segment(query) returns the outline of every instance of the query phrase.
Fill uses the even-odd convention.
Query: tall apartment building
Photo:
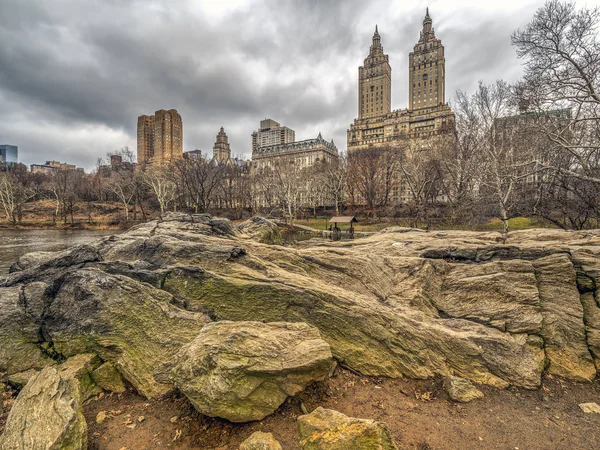
[[[12,145],[4,144],[0,146],[0,163],[5,164],[18,164],[18,147]]]
[[[257,148],[262,147],[283,144],[290,143],[295,141],[295,131],[285,126],[282,127],[279,123],[271,119],[265,119],[260,122],[260,128],[256,131],[252,133],[252,152],[254,152]]]
[[[426,16],[423,23],[423,29],[420,34],[420,38],[413,50],[409,55],[409,110],[436,107],[444,104],[445,96],[445,62],[444,49],[440,39],[436,38],[432,24],[432,20],[427,9]]]
[[[137,160],[138,164],[143,165],[150,163],[154,155],[154,115],[143,115],[138,117],[137,136]]]
[[[445,100],[445,63],[444,48],[440,40],[436,36],[428,9],[423,22],[419,40],[409,55],[409,108],[391,111],[391,70],[388,55],[384,54],[380,35],[376,26],[369,53],[363,66],[359,67],[358,118],[354,120],[347,132],[347,143],[349,152],[365,148],[371,145],[378,146],[397,146],[402,141],[408,139],[421,143],[433,136],[449,134],[454,128],[454,114]]]
[[[227,163],[231,158],[231,152],[230,145],[228,141],[228,137],[224,130],[222,126],[218,134],[217,134],[215,143],[213,147],[213,156],[214,160],[218,163]]]
[[[369,54],[364,61],[364,65],[359,68],[359,118],[364,119],[380,116],[391,112],[391,68],[388,55],[384,54],[380,35],[376,26]]]
[[[139,164],[161,164],[170,162],[183,157],[183,129],[181,117],[175,109],[167,110],[162,109],[156,111],[153,116],[143,115],[138,117],[137,144],[137,159]]]

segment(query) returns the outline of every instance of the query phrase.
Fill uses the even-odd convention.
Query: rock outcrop
[[[367,449],[388,450],[398,450],[386,424],[372,420],[349,417],[339,412],[318,407],[312,413],[298,417],[298,429],[300,437],[300,444],[303,450],[363,450]]]
[[[484,397],[484,394],[472,384],[472,383],[465,379],[460,377],[451,376],[444,379],[443,384],[444,389],[452,401],[464,403],[467,403],[480,398]]]
[[[19,394],[9,414],[4,432],[0,437],[0,450],[26,449],[47,450],[87,450],[87,426],[82,411],[82,403],[79,387],[79,383],[76,377],[63,377],[57,369],[48,367],[32,378]]]
[[[264,433],[258,431],[254,433],[240,445],[239,450],[283,450],[280,444],[274,437],[271,433]]]
[[[317,329],[301,323],[216,322],[205,326],[195,339],[180,350],[174,358],[157,372],[156,377],[159,381],[172,383],[187,397],[198,411],[205,415],[222,418],[235,422],[243,422],[261,419],[275,411],[288,397],[298,393],[311,382],[323,380],[327,375],[333,362],[329,346],[321,337]]]
[[[120,374],[116,368],[109,362],[105,362],[92,372],[91,377],[94,383],[105,391],[117,393],[125,392],[126,387]]]
[[[282,239],[279,227],[273,222],[264,218],[256,216],[236,226],[239,231],[259,242],[269,244],[281,244]]]
[[[341,242],[307,241],[295,249],[257,242],[255,230],[273,229],[266,221],[256,219],[237,228],[230,221],[205,215],[174,214],[136,226],[127,232],[53,255],[22,256],[0,289],[0,372],[12,374],[41,369],[81,353],[92,353],[111,365],[139,392],[149,397],[164,394],[174,385],[155,381],[153,371],[197,336],[204,325],[214,321],[303,322],[318,329],[339,363],[365,375],[419,378],[456,375],[480,384],[537,388],[544,372],[575,380],[592,380],[600,367],[600,231],[567,232],[556,230],[530,230],[509,233],[504,241],[495,232],[427,231],[394,228],[365,238]]]

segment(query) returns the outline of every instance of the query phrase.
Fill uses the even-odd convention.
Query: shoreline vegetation
[[[14,223],[5,219],[0,221],[0,230],[107,230],[124,231],[136,225],[156,218],[158,213],[146,214],[146,221],[138,213],[136,218],[130,210],[129,220],[125,220],[125,214],[122,210],[122,205],[116,202],[102,202],[94,203],[91,208],[85,203],[77,203],[74,214],[66,223],[62,220],[53,219],[53,206],[50,201],[42,200],[26,204],[21,222]],[[441,223],[419,224],[408,218],[383,216],[375,218],[368,217],[366,213],[359,210],[344,213],[348,215],[355,215],[360,221],[353,226],[356,232],[377,232],[389,227],[419,228],[429,230],[497,231],[501,232],[503,228],[503,222],[499,219],[491,219],[486,222],[472,225]],[[313,228],[317,231],[326,230],[329,226],[329,219],[333,212],[329,214],[320,214],[315,217],[306,214],[286,223],[285,218],[270,218],[277,221],[282,228],[289,229],[296,225]],[[522,230],[536,228],[558,228],[557,226],[541,218],[516,217],[509,219],[510,230]],[[222,216],[224,212],[219,210],[209,212],[215,216]],[[246,217],[238,219],[231,217],[234,223],[243,221]],[[90,209],[95,212],[89,214]]]

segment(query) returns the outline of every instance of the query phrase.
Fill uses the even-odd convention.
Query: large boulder
[[[192,340],[210,319],[206,315],[187,311],[176,306],[173,297],[164,291],[125,276],[108,274],[98,268],[78,268],[57,272],[51,284],[31,282],[20,288],[16,286],[0,288],[0,370],[9,374],[26,372],[31,369],[37,370],[56,363],[55,359],[69,358],[84,353],[98,355],[102,361],[108,361],[144,396],[151,398],[167,393],[173,387],[157,383],[152,376],[155,367],[164,362],[184,344]],[[47,271],[40,274],[45,278]]]
[[[252,435],[240,444],[239,450],[283,450],[280,444],[274,437],[271,433],[265,433],[259,431],[252,433]]]
[[[82,411],[82,404],[78,380],[74,377],[63,378],[58,370],[48,367],[32,378],[19,394],[9,414],[3,435],[0,438],[0,449],[5,450],[29,449],[34,450],[80,450],[87,449],[87,426]]]
[[[261,243],[272,244],[281,244],[282,237],[278,226],[273,222],[260,216],[256,216],[243,222],[236,227],[239,231]]]
[[[18,286],[0,287],[0,372],[11,374],[22,372],[32,369],[41,369],[54,363],[44,353],[40,347],[40,326],[27,310],[24,291]]]
[[[92,372],[91,377],[94,383],[102,389],[110,392],[119,393],[125,392],[126,387],[120,374],[111,362],[105,362]]]
[[[398,450],[386,424],[372,420],[349,417],[339,412],[319,407],[311,413],[298,417],[298,428],[300,439],[300,444],[303,450]]]
[[[95,354],[83,353],[74,356],[68,359],[63,363],[56,367],[59,371],[60,376],[65,379],[74,378],[78,380],[82,401],[85,401],[94,396],[102,392],[102,388],[96,385],[92,378],[92,373],[101,363],[100,359]]]
[[[180,350],[170,362],[157,371],[156,377],[160,381],[172,383],[188,398],[198,411],[209,416],[224,418],[233,422],[243,422],[261,419],[275,411],[287,397],[295,395],[310,383],[325,379],[333,362],[329,346],[321,337],[318,330],[303,323],[215,322],[205,326],[196,338]]]
[[[209,320],[205,315],[186,311],[171,304],[171,295],[150,286],[122,276],[110,275],[96,269],[82,269],[75,272],[68,272],[61,279],[60,289],[55,294],[53,300],[46,310],[44,320],[44,334],[59,354],[68,357],[83,353],[94,353],[104,361],[109,361],[139,393],[149,398],[163,395],[173,387],[155,382],[152,374],[156,366],[166,361],[184,344],[192,340]]]
[[[532,230],[509,233],[504,240],[498,233],[393,229],[353,241],[333,242],[322,240],[298,249],[264,244],[251,237],[254,231],[273,227],[259,218],[237,228],[227,219],[177,213],[133,227],[129,231],[53,255],[24,256],[0,288],[0,371],[11,375],[36,371],[79,353],[93,353],[112,365],[140,392],[150,397],[165,393],[172,385],[155,382],[151,372],[199,334],[201,327],[210,321],[304,322],[317,328],[341,364],[366,375],[421,378],[456,375],[480,384],[537,388],[545,372],[575,380],[592,380],[600,366],[600,231],[568,232],[557,230]]]

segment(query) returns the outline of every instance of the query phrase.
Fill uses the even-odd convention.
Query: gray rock
[[[156,376],[158,380],[171,382],[187,397],[199,412],[208,416],[219,417],[235,422],[243,422],[261,419],[275,411],[287,397],[298,393],[311,382],[323,380],[329,372],[332,362],[329,345],[321,339],[318,330],[303,323],[216,322],[206,325],[195,339],[179,351],[173,360],[158,370]]]
[[[9,414],[3,434],[0,438],[0,449],[5,450],[21,449],[44,450],[82,450],[87,449],[87,426],[82,411],[81,398],[79,390],[79,383],[76,378],[62,378],[56,369],[50,367],[43,370],[31,379],[19,394]]]
[[[484,397],[484,394],[469,381],[463,378],[454,376],[444,377],[443,385],[444,389],[447,393],[452,401],[464,403],[467,403],[480,398]]]
[[[111,392],[120,393],[125,392],[126,387],[119,372],[110,362],[106,362],[91,373],[93,382],[104,390]]]
[[[349,417],[339,412],[318,407],[311,414],[298,416],[298,427],[301,449],[306,450],[363,450],[367,449],[388,450],[398,450],[385,423],[372,420]]]
[[[271,433],[265,433],[259,431],[252,433],[252,435],[240,444],[239,450],[283,450],[280,444],[274,437]]]
[[[502,244],[497,233],[452,231],[432,232],[393,229],[344,243],[317,240],[296,249],[261,244],[227,220],[204,215],[170,214],[163,219],[141,224],[126,232],[63,253],[22,258],[22,265],[0,288],[0,371],[12,374],[32,369],[39,370],[59,359],[84,352],[94,353],[110,363],[141,392],[154,397],[173,387],[154,382],[152,370],[193,339],[208,320],[275,322],[304,322],[317,328],[341,364],[366,375],[424,378],[457,374],[476,383],[504,387],[510,384],[527,388],[539,388],[543,371],[574,380],[590,380],[600,367],[600,310],[598,306],[600,279],[600,230],[567,233],[559,230],[530,230],[510,233]],[[262,228],[262,219],[254,219],[250,228]]]
[[[262,217],[255,216],[247,220],[236,226],[237,230],[254,239],[261,243],[274,244],[281,244],[282,240],[281,233],[278,226],[273,222]]]

